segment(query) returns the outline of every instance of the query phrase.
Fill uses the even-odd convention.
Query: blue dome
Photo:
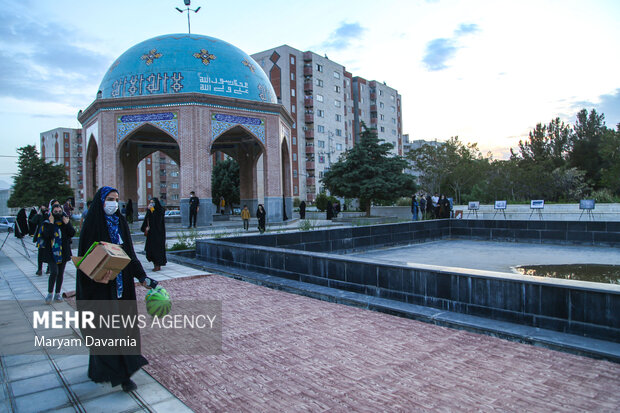
[[[157,37],[144,41],[134,46],[121,55],[108,70],[100,85],[101,97],[105,99],[164,94],[191,93],[199,93],[262,102],[277,103],[276,96],[268,77],[259,65],[248,55],[233,45],[218,39],[206,36],[191,34],[171,34]]]

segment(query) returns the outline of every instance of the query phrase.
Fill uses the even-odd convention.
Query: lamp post
[[[184,0],[184,4],[188,7],[184,10],[180,9],[181,8],[176,7],[176,10],[181,13],[187,12],[188,26],[188,33],[191,34],[190,17],[190,13],[192,10],[195,14],[196,13],[201,9],[201,7],[195,8],[197,9],[192,9],[189,7],[191,3],[191,0]]]

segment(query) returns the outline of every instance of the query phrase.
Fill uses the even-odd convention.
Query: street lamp
[[[192,11],[196,13],[202,8],[200,7],[196,8],[195,10],[190,8],[191,0],[184,0],[184,4],[188,7],[184,10],[183,10],[177,7],[175,7],[178,12],[182,13],[187,12],[188,24],[188,33],[191,34],[190,17],[190,11]]]

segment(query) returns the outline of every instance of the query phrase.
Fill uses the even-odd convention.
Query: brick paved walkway
[[[196,279],[180,279],[162,282],[175,299],[219,299],[223,301],[223,354],[218,356],[151,356],[146,370],[195,411],[432,411],[620,411],[620,365],[423,323],[365,310],[319,301],[215,275]]]

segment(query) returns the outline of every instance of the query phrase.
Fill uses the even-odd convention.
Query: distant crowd
[[[440,194],[435,193],[432,197],[430,194],[413,194],[411,200],[411,204],[412,220],[441,219],[450,218],[452,213],[452,202],[444,194]]]

